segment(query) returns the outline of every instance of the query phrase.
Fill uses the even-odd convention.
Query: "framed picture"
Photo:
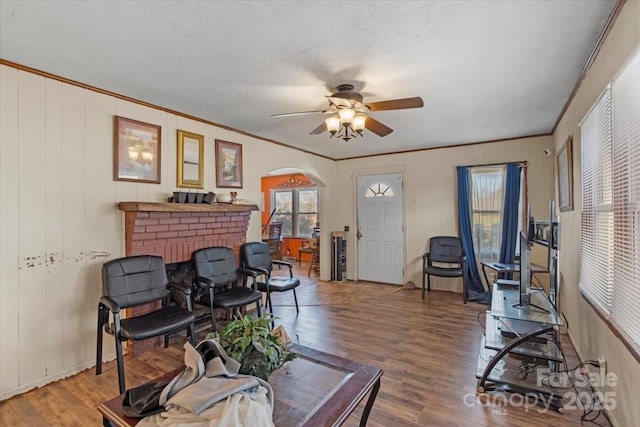
[[[203,189],[204,161],[204,136],[181,130],[177,130],[177,137],[178,141],[177,148],[177,186],[181,188],[192,188]]]
[[[161,148],[161,127],[159,126],[121,117],[114,116],[114,166],[113,179],[119,181],[128,181],[160,184]]]
[[[242,145],[240,144],[219,140],[215,140],[216,154],[216,186],[220,188],[242,188]]]
[[[559,207],[560,211],[573,211],[573,180],[572,141],[572,136],[569,136],[567,140],[558,153],[556,157],[558,180],[558,187]]]

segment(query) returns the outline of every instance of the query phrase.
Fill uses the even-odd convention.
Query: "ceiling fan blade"
[[[394,131],[390,128],[378,121],[369,116],[367,116],[365,123],[365,128],[370,131],[381,137],[384,137]]]
[[[316,128],[312,131],[311,130],[310,135],[315,135],[320,134],[327,130],[326,125],[324,122]]]
[[[323,113],[332,112],[329,110],[312,110],[314,111],[309,111],[297,112],[287,113],[275,114],[270,117],[281,117],[294,116],[310,114]]]
[[[410,98],[406,98],[378,102],[374,102],[366,105],[370,111],[374,111],[395,110],[399,109],[420,108],[424,106],[424,103],[421,97],[414,97]]]

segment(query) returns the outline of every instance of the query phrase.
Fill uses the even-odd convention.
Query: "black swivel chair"
[[[462,243],[460,237],[448,236],[438,236],[430,238],[429,251],[423,255],[422,299],[425,299],[425,275],[427,279],[427,288],[430,292],[430,275],[434,276],[454,278],[459,277],[463,277],[463,302],[467,304],[466,256],[462,247]]]
[[[293,276],[291,263],[279,260],[272,260],[270,254],[268,246],[260,242],[249,242],[242,245],[240,249],[240,256],[242,266],[264,277],[263,280],[257,280],[257,286],[260,291],[267,293],[267,302],[270,312],[273,313],[271,298],[270,296],[271,292],[283,292],[293,290],[294,299],[297,313],[299,313],[297,298],[295,288],[300,285],[300,280]],[[272,276],[272,270],[273,265],[286,266],[289,270],[289,276]]]
[[[235,257],[232,249],[227,247],[211,247],[195,251],[192,256],[195,273],[194,282],[195,288],[193,301],[210,308],[211,314],[212,330],[216,332],[215,308],[221,308],[225,310],[233,310],[244,307],[256,302],[258,317],[260,317],[260,303],[262,295],[260,291],[246,287],[246,275],[253,275],[255,283],[256,272],[236,267]],[[238,285],[239,272],[245,275],[241,286]]]
[[[120,394],[126,390],[125,382],[122,341],[131,340],[135,341],[165,335],[165,349],[168,345],[169,335],[184,329],[188,329],[190,340],[193,345],[195,333],[194,328],[195,317],[191,310],[190,294],[191,290],[190,286],[179,283],[167,283],[167,279],[164,260],[160,256],[143,255],[115,259],[104,264],[102,268],[102,295],[98,305],[96,375],[101,375],[103,330],[115,337],[119,386]],[[121,319],[121,310],[139,305],[160,302],[162,307],[142,315]],[[176,289],[186,294],[187,310],[175,304],[170,304],[170,289]],[[109,313],[113,313],[113,323],[109,323]]]

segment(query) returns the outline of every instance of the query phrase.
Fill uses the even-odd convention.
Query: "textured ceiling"
[[[2,59],[227,126],[334,159],[550,133],[608,19],[616,1],[341,1],[337,2],[269,1],[234,2],[218,1],[1,1],[0,6],[0,55]],[[328,108],[326,97],[341,83],[352,83],[368,102],[419,96],[426,102],[422,109],[371,112],[371,116],[395,130],[383,139],[370,132],[347,143],[322,135],[308,135],[325,118],[322,114],[276,118],[272,114]]]

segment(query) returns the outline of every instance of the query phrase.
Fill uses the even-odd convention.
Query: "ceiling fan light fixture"
[[[272,117],[295,116],[305,114],[315,114],[319,113],[332,115],[310,132],[310,135],[317,135],[326,131],[330,132],[330,138],[340,139],[346,142],[356,137],[363,137],[365,129],[380,137],[384,137],[390,134],[394,130],[366,114],[371,111],[383,111],[416,108],[421,108],[425,105],[421,97],[395,99],[364,104],[362,94],[355,92],[353,84],[342,84],[337,86],[337,92],[327,96],[329,103],[329,108],[324,110],[305,111],[272,115]]]
[[[325,122],[327,129],[332,135],[334,135],[339,131],[341,124],[340,118],[337,116],[333,116],[326,119]]]
[[[351,125],[352,122],[356,113],[354,109],[348,108],[343,108],[338,111],[338,112],[342,125],[346,127],[350,125]]]
[[[366,116],[363,114],[357,114],[353,119],[352,126],[353,130],[358,133],[361,133],[365,128]]]

